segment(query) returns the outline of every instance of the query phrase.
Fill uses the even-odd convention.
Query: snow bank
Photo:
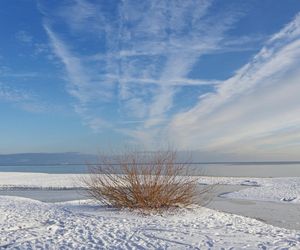
[[[63,189],[74,188],[78,188],[83,186],[80,180],[80,178],[85,175],[75,174],[58,174],[36,173],[32,173],[10,172],[0,172],[0,188],[2,189],[17,188],[15,187],[22,188],[39,188],[56,189],[65,188]]]
[[[210,249],[229,249],[233,248],[242,249],[300,249],[300,232],[278,228],[263,223],[256,220],[235,215],[227,214],[204,208],[196,208],[171,214],[144,216],[126,211],[112,210],[87,201],[83,202],[72,202],[57,204],[48,204],[24,198],[8,197],[0,196],[0,248],[13,249],[78,249],[82,248],[89,249]]]

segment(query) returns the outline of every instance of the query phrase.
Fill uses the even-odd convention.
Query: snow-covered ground
[[[123,210],[113,210],[94,203],[90,200],[59,203],[46,203],[26,198],[7,196],[0,196],[0,249],[117,249],[247,249],[300,249],[300,231],[284,229],[267,224],[257,220],[205,208],[196,207],[162,215],[145,216],[137,213]],[[242,199],[281,202],[282,206],[293,203],[300,203],[300,178],[246,178],[224,177],[201,177],[198,184],[215,184],[244,186],[241,190],[223,194],[222,197],[234,199]],[[82,175],[72,174],[15,173],[0,173],[0,189],[67,189],[84,187],[80,181]]]
[[[248,188],[224,195],[224,197],[230,198],[234,198],[251,200],[272,201],[279,202],[283,202],[300,203],[300,178],[277,178],[275,179],[270,179],[266,181],[258,182],[260,186],[256,187]]]
[[[24,198],[0,196],[0,248],[11,249],[300,249],[300,232],[278,228],[249,218],[219,212],[205,208],[196,207],[175,212],[171,214],[145,216],[134,212],[114,210],[99,206],[90,201],[73,202],[50,204]]]
[[[223,195],[222,197],[240,199],[253,200],[266,201],[300,203],[300,177],[294,177],[272,178],[246,178],[224,177],[202,177],[200,180],[201,183],[210,184],[226,184],[248,186],[250,187],[241,190]]]
[[[224,197],[240,199],[257,200],[268,201],[283,202],[300,203],[300,177],[268,178],[256,178],[248,177],[250,178],[230,177],[201,177],[198,183],[207,184],[221,184],[249,186],[248,188],[224,195]],[[34,173],[8,173],[2,172],[0,175],[0,189],[11,188],[45,188],[49,189],[66,188],[75,188],[84,187],[80,179],[84,175],[76,174],[56,174]]]
[[[80,180],[81,176],[85,176],[78,174],[57,174],[37,173],[33,173],[11,172],[0,172],[0,188],[13,188],[17,187],[22,188],[45,188],[49,189],[54,188],[73,188],[82,187],[82,183]]]

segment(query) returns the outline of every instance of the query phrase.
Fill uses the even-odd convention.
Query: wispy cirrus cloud
[[[219,152],[226,152],[248,157],[249,160],[254,157],[258,159],[271,157],[283,160],[283,155],[289,159],[296,159],[295,151],[299,153],[300,147],[296,140],[299,136],[300,118],[300,108],[299,95],[300,87],[299,80],[300,74],[299,70],[300,62],[300,15],[297,15],[289,24],[269,39],[259,53],[247,64],[237,71],[235,75],[216,87],[216,93],[209,94],[203,98],[190,110],[175,115],[167,129],[169,136],[176,134],[176,144],[183,148],[189,148]],[[293,145],[293,151],[288,145]]]
[[[20,103],[29,101],[31,99],[32,95],[30,92],[23,89],[20,89],[5,83],[2,79],[4,78],[11,77],[15,78],[24,77],[30,77],[34,75],[33,73],[27,73],[13,72],[9,67],[2,65],[0,67],[0,101],[5,102],[16,103]]]
[[[38,75],[38,73],[36,72],[19,72],[21,71],[16,72],[9,68],[10,67],[4,66],[0,66],[0,79],[7,78],[28,78],[37,77]]]
[[[300,89],[298,81],[300,61],[300,16],[296,16],[291,22],[268,39],[263,35],[234,37],[230,31],[244,14],[237,6],[228,4],[224,10],[216,8],[214,1],[206,0],[192,1],[118,1],[108,5],[103,1],[77,0],[73,2],[67,1],[54,11],[40,4],[41,11],[45,18],[44,27],[48,35],[51,47],[56,57],[63,63],[67,77],[67,91],[74,99],[74,109],[88,126],[97,132],[106,127],[128,136],[136,141],[151,145],[164,141],[176,144],[181,149],[191,149],[229,154],[268,156],[274,154],[280,155],[281,145],[287,145],[285,150],[293,148],[292,152],[299,150],[297,142],[291,135],[298,139],[300,122],[298,94]],[[254,50],[259,52],[227,79],[203,79],[192,74],[192,72],[201,72],[202,68],[197,68],[200,60],[207,55],[246,50]],[[192,95],[186,94],[186,87],[192,88]],[[258,51],[258,44],[263,48]],[[176,105],[182,102],[187,105]]]
[[[53,11],[40,1],[38,6],[45,17],[44,27],[47,33],[54,53],[64,64],[69,80],[67,90],[76,100],[81,112],[77,112],[85,119],[100,119],[104,123],[119,124],[126,121],[140,120],[129,134],[142,134],[137,131],[152,129],[156,126],[161,126],[165,124],[170,112],[174,107],[174,102],[184,86],[194,86],[199,89],[203,86],[211,86],[215,88],[221,81],[217,79],[207,79],[191,78],[189,74],[202,55],[219,52],[222,43],[226,43],[226,34],[242,14],[239,10],[229,9],[225,11],[219,11],[211,15],[210,10],[213,2],[209,0],[190,1],[122,1],[114,3],[108,8],[104,0],[97,3],[85,0],[77,0],[73,2],[64,2],[64,6]],[[67,29],[63,34],[56,28],[56,22],[64,23]],[[85,46],[89,46],[88,50],[82,50],[74,40]],[[116,112],[113,118],[103,112],[107,108],[107,113]]]
[[[21,43],[30,44],[33,42],[33,38],[28,32],[24,30],[21,30],[17,32],[15,36],[17,40],[21,42]]]
[[[91,112],[96,112],[95,107],[92,109],[88,107],[95,105],[95,103],[107,102],[111,97],[111,87],[106,84],[100,85],[101,78],[94,74],[84,66],[83,62],[79,58],[72,54],[67,44],[54,33],[49,25],[45,23],[44,27],[49,37],[51,45],[55,54],[63,63],[66,69],[68,77],[68,82],[67,89],[68,93],[78,100],[78,103],[74,105],[74,109],[83,119],[85,124],[91,127],[94,131],[98,131],[101,127],[107,127],[109,123],[95,114],[91,114]]]
[[[58,105],[51,104],[42,99],[38,93],[33,89],[23,82],[39,79],[47,77],[44,73],[43,77],[39,72],[22,71],[13,69],[3,64],[0,67],[0,102],[9,104],[22,110],[32,113],[42,113],[54,111],[61,109]]]
[[[29,94],[19,90],[12,88],[9,87],[0,82],[0,100],[3,101],[16,102],[29,100],[30,98]]]
[[[8,103],[18,108],[31,113],[37,113],[46,112],[50,110],[53,110],[54,106],[53,104],[52,107],[39,99],[31,92],[27,90],[14,87],[4,83],[0,82],[0,102]]]

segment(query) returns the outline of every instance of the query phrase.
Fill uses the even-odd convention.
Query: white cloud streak
[[[51,30],[50,26],[45,23],[44,27],[49,37],[51,45],[55,54],[63,63],[66,69],[69,80],[68,81],[69,83],[67,87],[68,92],[79,101],[75,106],[75,110],[83,119],[85,124],[86,124],[92,129],[97,132],[103,127],[109,126],[107,122],[99,117],[90,114],[89,105],[94,102],[101,100],[105,102],[112,96],[108,89],[104,84],[99,85],[99,81],[97,78],[96,80],[90,77],[90,73],[82,63],[80,59],[73,55],[68,46]]]
[[[189,148],[242,155],[246,155],[249,159],[253,158],[276,157],[277,152],[274,148],[279,147],[282,151],[279,158],[284,156],[297,159],[300,151],[300,145],[295,143],[293,137],[287,135],[294,131],[294,138],[298,138],[300,123],[300,103],[299,99],[300,87],[299,81],[300,73],[298,69],[300,65],[300,14],[293,21],[271,38],[257,55],[246,65],[237,71],[235,75],[217,86],[216,93],[210,94],[201,99],[198,104],[188,111],[175,115],[168,127],[169,136],[174,137],[176,134],[176,144],[182,148]],[[288,144],[294,147],[293,151],[298,153],[292,156],[289,152],[290,147],[284,148]]]
[[[236,20],[238,13],[221,13],[217,22],[208,13],[211,4],[210,0],[188,1],[144,1],[139,3],[132,1],[122,1],[116,7],[116,14],[106,13],[105,4],[100,2],[96,4],[85,0],[78,0],[73,3],[65,3],[63,8],[58,9],[55,14],[67,24],[71,32],[71,36],[82,35],[97,38],[106,45],[104,50],[93,55],[83,55],[78,51],[74,52],[72,48],[72,39],[63,39],[54,29],[53,21],[45,8],[39,7],[47,18],[44,27],[49,37],[51,45],[56,56],[63,62],[69,79],[68,92],[78,100],[77,106],[82,106],[79,113],[85,119],[92,116],[96,119],[102,118],[97,112],[93,112],[88,106],[92,104],[101,106],[101,101],[107,101],[120,102],[119,111],[122,115],[121,119],[142,119],[146,121],[137,129],[148,128],[159,125],[166,120],[167,113],[173,106],[174,95],[184,86],[218,85],[221,81],[215,80],[192,79],[188,75],[201,55],[207,54],[219,49],[219,44],[224,38],[224,34]]]
[[[75,110],[91,128],[97,131],[103,127],[109,127],[146,144],[154,144],[163,140],[177,145],[180,149],[193,149],[214,152],[245,155],[271,155],[273,149],[281,143],[298,148],[297,143],[291,139],[292,130],[298,139],[300,121],[298,117],[300,113],[298,95],[300,88],[297,79],[300,75],[298,71],[300,51],[300,19],[299,15],[289,24],[269,39],[259,53],[227,80],[209,79],[194,79],[189,75],[203,55],[227,51],[248,49],[254,38],[244,37],[234,41],[227,33],[237,22],[242,13],[230,10],[215,12],[213,17],[209,11],[214,2],[207,0],[189,1],[144,1],[138,2],[126,0],[114,6],[113,11],[108,13],[105,3],[80,0],[73,2],[66,2],[56,14],[70,29],[62,35],[55,28],[55,19],[49,15],[45,15],[45,7],[42,12],[48,19],[44,26],[55,54],[64,64],[68,78],[67,90],[77,101]],[[174,107],[184,87],[193,86],[197,88],[208,84],[215,92],[201,93],[192,108],[179,113]],[[88,37],[102,44],[103,48],[86,52],[77,49],[72,39],[84,38]],[[113,111],[115,116],[105,115],[106,108],[110,115]],[[259,37],[255,40],[261,42],[263,38]],[[120,124],[128,124],[123,128]]]

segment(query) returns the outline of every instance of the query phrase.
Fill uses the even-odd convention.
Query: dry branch
[[[148,153],[140,153],[136,151],[125,152],[114,159],[112,157],[102,156],[98,165],[89,167],[89,176],[83,179],[83,181],[87,187],[90,195],[97,200],[105,204],[119,208],[124,208],[150,210],[155,210],[179,206],[187,206],[193,203],[197,193],[197,184],[198,178],[195,176],[191,176],[189,163],[176,163],[176,152],[171,150]]]

